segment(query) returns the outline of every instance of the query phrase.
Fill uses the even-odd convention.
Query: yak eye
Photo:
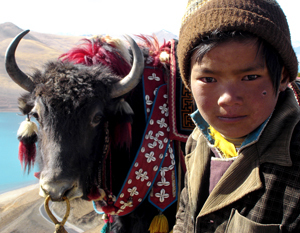
[[[96,114],[93,119],[92,121],[92,125],[94,125],[95,126],[99,124],[102,118],[102,115],[100,114]]]

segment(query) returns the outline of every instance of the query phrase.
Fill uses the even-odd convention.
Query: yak
[[[170,128],[166,123],[169,99],[165,96],[169,88],[164,79],[154,73],[162,70],[165,77],[169,77],[172,71],[162,57],[157,60],[153,50],[149,49],[150,41],[145,39],[147,46],[138,46],[132,37],[126,36],[131,48],[127,48],[121,40],[113,40],[108,36],[84,41],[89,44],[89,48],[78,47],[63,55],[56,61],[48,62],[42,71],[38,69],[29,76],[21,71],[15,60],[15,51],[20,41],[30,30],[19,33],[8,47],[5,61],[7,74],[20,86],[28,92],[18,99],[20,110],[28,119],[35,118],[39,126],[36,131],[37,149],[37,160],[39,167],[40,190],[39,194],[43,197],[50,196],[52,201],[63,201],[65,196],[69,199],[80,198],[93,201],[96,211],[108,213],[111,232],[147,232],[153,218],[163,212],[168,218],[170,229],[175,222],[177,192],[178,194],[176,164],[181,159],[174,155],[182,154],[180,147],[181,141],[177,144],[168,138]],[[148,92],[149,84],[141,81],[146,65],[150,63],[155,66],[148,70],[151,78],[161,84]],[[35,159],[34,155],[26,155],[23,161],[29,170]],[[154,99],[158,103],[159,94],[164,101],[159,107],[154,108]],[[144,106],[151,103],[156,112],[152,112],[150,107]],[[165,206],[159,207],[167,199],[171,200]],[[159,54],[167,54],[166,49]],[[157,122],[158,127],[152,129]],[[154,183],[159,179],[155,188]],[[167,180],[166,173],[170,174]],[[142,158],[137,154],[143,154]]]

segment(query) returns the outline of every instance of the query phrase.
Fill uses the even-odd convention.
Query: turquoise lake
[[[19,188],[27,186],[38,182],[37,178],[34,177],[34,172],[39,171],[36,164],[33,170],[29,173],[24,173],[18,158],[18,150],[19,142],[17,138],[17,131],[21,122],[26,119],[24,116],[20,116],[17,112],[0,112],[0,194],[9,191]]]

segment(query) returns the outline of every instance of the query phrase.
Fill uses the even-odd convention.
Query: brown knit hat
[[[201,39],[217,29],[221,31],[247,31],[265,40],[275,48],[281,57],[285,67],[288,71],[290,75],[290,81],[296,80],[298,69],[298,63],[297,58],[291,44],[290,34],[288,24],[285,16],[278,3],[274,0],[189,0],[182,22],[177,50],[179,64],[182,80],[189,90],[190,88],[190,62],[191,50],[201,43]]]

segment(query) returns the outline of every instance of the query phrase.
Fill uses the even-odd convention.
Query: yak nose
[[[46,196],[50,195],[52,201],[63,201],[63,197],[67,197],[69,200],[77,198],[82,196],[83,194],[81,189],[79,188],[78,181],[62,180],[57,180],[53,181],[44,179],[40,179],[40,190],[39,195],[43,197],[48,197]]]

